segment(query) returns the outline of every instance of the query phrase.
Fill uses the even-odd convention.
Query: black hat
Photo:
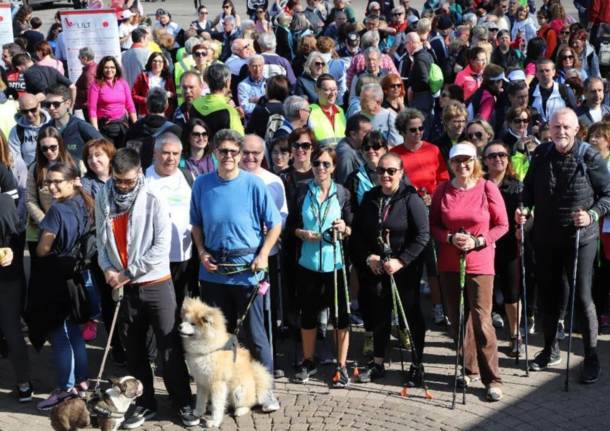
[[[446,15],[442,15],[438,20],[437,25],[437,29],[440,30],[445,30],[449,29],[453,27],[453,23],[450,17]]]

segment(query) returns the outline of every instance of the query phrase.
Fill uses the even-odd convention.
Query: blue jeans
[[[86,346],[81,334],[80,326],[71,322],[65,321],[62,325],[56,328],[49,333],[49,340],[51,344],[57,375],[57,387],[64,389],[68,389],[74,387],[77,382],[81,382],[87,379],[88,375],[87,366]]]

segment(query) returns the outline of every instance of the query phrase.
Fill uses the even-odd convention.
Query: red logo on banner
[[[109,22],[107,21],[103,21],[102,24],[103,27],[106,28],[109,26]]]
[[[65,16],[64,20],[68,27],[72,27],[73,26],[73,22],[71,21],[66,17]]]
[[[2,16],[0,16],[0,21],[1,23],[4,19],[4,17]]]

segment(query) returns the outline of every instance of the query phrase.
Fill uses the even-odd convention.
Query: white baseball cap
[[[449,159],[453,159],[453,158],[461,156],[465,156],[475,158],[477,157],[476,149],[475,149],[474,145],[465,143],[460,143],[453,146],[450,151],[449,155]]]

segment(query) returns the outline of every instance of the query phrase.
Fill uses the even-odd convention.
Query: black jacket
[[[404,264],[409,265],[419,256],[429,241],[430,235],[428,213],[424,203],[413,187],[401,182],[398,191],[390,198],[387,216],[383,219],[383,209],[380,210],[384,196],[379,185],[366,193],[362,202],[354,217],[353,232],[350,243],[352,260],[357,266],[362,268],[366,267],[366,259],[371,253],[380,255],[382,250],[378,241],[379,235],[389,228],[389,239],[393,257],[400,259]]]
[[[583,143],[577,141],[568,154],[559,154],[552,142],[539,145],[535,151],[524,181],[523,200],[525,207],[535,207],[533,233],[535,243],[557,243],[573,238],[575,231],[571,217],[573,211],[580,209],[596,211],[600,218],[607,214],[610,209],[610,177],[606,162],[593,147],[589,147],[580,159],[578,150]],[[580,238],[581,243],[595,240],[599,235],[599,223],[594,223],[581,229]]]
[[[166,132],[170,132],[181,138],[182,134],[182,129],[162,116],[154,114],[150,114],[138,120],[130,127],[126,135],[126,142],[129,147],[129,141],[138,142],[140,157],[141,155],[142,169],[144,170],[152,164],[154,142],[156,135],[160,135]]]
[[[428,82],[430,69],[431,65],[434,61],[432,55],[424,48],[415,53],[413,56],[413,63],[410,70],[408,80],[408,84],[415,93],[429,91],[430,89]]]
[[[499,189],[505,204],[509,221],[509,231],[496,242],[496,253],[495,257],[496,261],[509,261],[515,259],[518,255],[517,251],[518,249],[516,235],[516,228],[514,223],[510,222],[522,199],[522,192],[523,186],[521,182],[516,179],[505,177],[503,181],[499,186]]]

